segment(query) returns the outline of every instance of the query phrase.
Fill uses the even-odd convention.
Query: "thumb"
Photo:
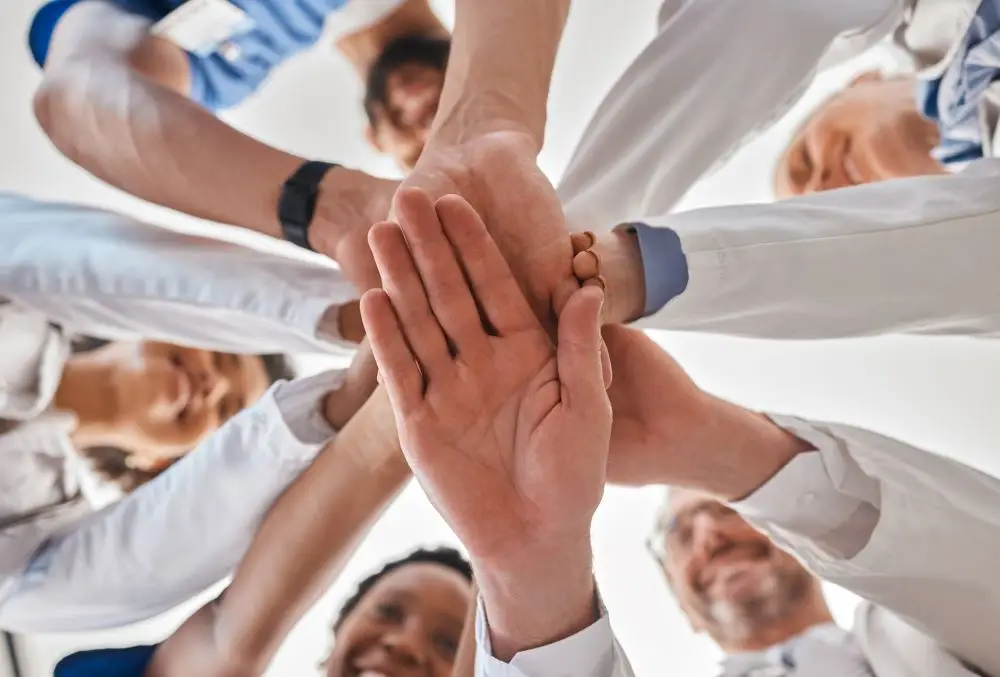
[[[588,410],[594,407],[607,406],[608,401],[605,386],[600,316],[604,297],[602,289],[590,286],[576,291],[568,300],[560,317],[558,328],[557,361],[558,372],[566,405],[571,409]]]

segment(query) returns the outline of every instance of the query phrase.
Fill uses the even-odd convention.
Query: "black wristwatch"
[[[315,211],[320,182],[329,170],[342,165],[317,161],[306,161],[283,184],[278,206],[278,215],[284,239],[300,247],[313,251],[308,239],[308,233]]]

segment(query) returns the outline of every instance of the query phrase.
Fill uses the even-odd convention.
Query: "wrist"
[[[741,500],[752,494],[770,479],[798,454],[812,449],[811,445],[786,431],[764,415],[712,396],[707,396],[707,413],[700,418],[702,422],[688,447],[691,453],[682,452],[686,457],[699,460],[680,477],[675,477],[670,483],[701,490],[727,501]]]
[[[338,166],[330,169],[320,182],[313,219],[308,232],[309,245],[317,252],[333,253],[343,237],[352,233],[361,224],[369,226],[388,217],[392,197],[399,182],[374,177],[358,170]]]
[[[517,552],[488,560],[472,557],[473,567],[487,617],[494,657],[507,662],[519,652],[553,643],[578,633],[593,624],[599,617],[593,572],[592,553],[589,533],[582,533],[575,537],[531,547],[519,548]]]
[[[462,92],[458,100],[448,103],[442,102],[432,128],[430,145],[456,146],[492,133],[511,133],[520,135],[528,139],[536,157],[544,144],[545,112],[532,114],[516,96],[509,91],[497,91],[480,88]]]

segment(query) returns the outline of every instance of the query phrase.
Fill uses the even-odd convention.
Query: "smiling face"
[[[472,587],[467,579],[451,568],[430,562],[415,562],[402,565],[381,577],[342,621],[337,630],[335,649],[326,663],[327,677],[450,677],[469,605],[472,601]]]
[[[793,557],[778,548],[765,536],[753,528],[732,509],[699,492],[675,489],[671,493],[656,539],[656,548],[673,590],[695,630],[707,632],[723,647],[752,644],[753,638],[772,634],[787,619],[792,618],[797,607],[821,598],[818,581]]]
[[[143,342],[135,344],[113,344],[104,349],[106,358],[116,362],[111,378],[116,405],[120,442],[139,459],[153,460],[174,457],[186,453],[230,418],[260,397],[269,385],[269,379],[260,356],[240,355],[187,348],[156,342]]]
[[[369,121],[366,131],[367,140],[376,150],[391,155],[402,170],[409,171],[413,169],[426,143],[440,101],[450,44],[446,39],[415,35],[398,38],[390,43],[372,66],[368,77],[365,106]]]
[[[885,78],[876,71],[859,75],[847,88],[823,104],[797,133],[780,161],[775,178],[775,190],[778,197],[783,198],[890,179],[941,173],[945,170],[929,155],[940,139],[936,125],[921,116],[915,102],[915,79],[908,77]]]

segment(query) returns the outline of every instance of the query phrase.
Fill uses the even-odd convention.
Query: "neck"
[[[430,7],[427,0],[407,0],[399,8],[377,22],[355,33],[345,36],[336,43],[337,48],[350,62],[361,79],[366,79],[373,63],[392,40],[405,35],[423,35],[431,37],[447,38],[449,33]]]
[[[66,365],[53,402],[56,409],[72,413],[76,416],[78,424],[73,436],[74,445],[81,448],[106,444],[113,438],[116,422],[117,400],[113,384],[114,366],[100,357],[101,350],[70,358]]]
[[[762,624],[764,627],[755,629],[749,636],[738,640],[714,638],[726,654],[763,651],[775,646],[780,645],[812,628],[822,625],[833,623],[833,617],[817,586],[813,593],[813,598],[802,604],[798,604],[778,621]]]

